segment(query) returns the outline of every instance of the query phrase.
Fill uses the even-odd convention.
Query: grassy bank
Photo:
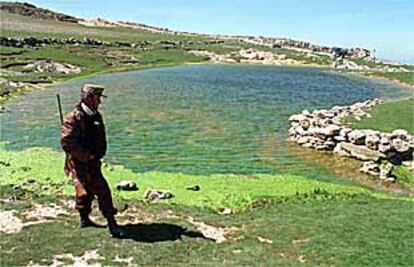
[[[414,85],[414,72],[372,72],[374,73],[369,73],[367,76],[384,78],[388,80],[395,81],[408,85]]]
[[[384,132],[391,132],[396,129],[403,129],[407,130],[410,134],[414,134],[414,99],[410,99],[406,100],[396,101],[389,102],[379,105],[373,107],[370,113],[372,117],[364,117],[359,121],[352,118],[349,118],[348,122],[352,123],[352,127],[360,129],[372,129]]]

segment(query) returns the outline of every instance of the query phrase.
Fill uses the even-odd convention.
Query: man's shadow
[[[153,223],[149,224],[130,224],[119,226],[124,233],[125,233],[125,237],[122,239],[131,239],[140,242],[152,243],[156,242],[171,241],[179,240],[183,236],[195,238],[200,238],[207,239],[199,232],[187,230],[186,228],[177,225],[164,223]]]

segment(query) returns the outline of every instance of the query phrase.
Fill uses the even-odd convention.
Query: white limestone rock
[[[335,147],[333,151],[333,153],[341,157],[351,157],[351,154],[347,151],[342,148],[342,144],[344,143],[338,143]]]
[[[367,173],[371,175],[379,176],[380,174],[380,165],[374,162],[370,161],[366,162],[364,162],[362,167],[360,169],[361,172]]]
[[[307,116],[300,114],[295,114],[291,116],[290,116],[288,120],[291,121],[295,121],[299,122],[305,119],[307,119]]]
[[[396,138],[391,141],[391,147],[395,149],[397,152],[404,153],[408,152],[410,150],[410,146],[409,143],[399,138]]]
[[[398,138],[402,140],[407,140],[408,132],[406,130],[402,129],[398,129],[394,130],[391,134],[391,138]]]
[[[173,198],[174,196],[172,192],[168,190],[163,190],[153,189],[149,189],[151,190],[147,190],[144,195],[144,199],[147,200],[151,201],[152,200],[161,200]]]
[[[377,151],[372,150],[367,148],[367,147],[350,143],[341,143],[341,148],[347,152],[353,157],[360,160],[365,161],[372,161],[376,162],[380,160],[381,159],[385,159],[386,157],[385,155]]]
[[[360,130],[354,130],[349,133],[348,134],[348,138],[351,143],[357,145],[363,145],[365,143],[365,139],[366,135],[364,131]]]

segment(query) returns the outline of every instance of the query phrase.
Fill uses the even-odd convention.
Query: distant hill
[[[55,12],[47,9],[39,8],[31,4],[27,3],[10,2],[6,2],[0,1],[0,9],[7,12],[38,19],[51,20],[56,20],[64,22],[77,23],[81,20],[75,17],[60,13]]]

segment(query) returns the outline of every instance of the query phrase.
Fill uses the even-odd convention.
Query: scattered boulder
[[[220,211],[220,214],[225,215],[229,215],[233,213],[233,211],[229,208],[222,208],[218,211]]]
[[[154,200],[159,200],[170,199],[174,197],[174,196],[172,192],[168,190],[164,190],[150,189],[151,190],[147,190],[144,195],[144,199],[147,200],[151,201]]]
[[[117,182],[116,186],[115,186],[117,190],[122,191],[137,191],[138,189],[138,188],[137,184],[133,181],[122,181],[118,183]]]

